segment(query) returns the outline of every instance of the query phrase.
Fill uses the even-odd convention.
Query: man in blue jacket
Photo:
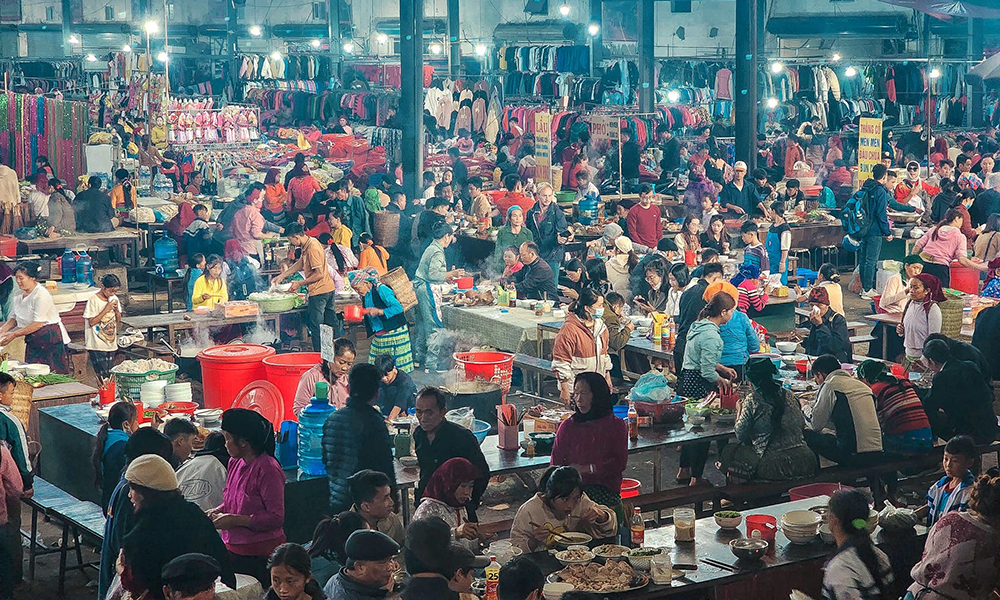
[[[862,298],[869,299],[875,296],[876,268],[880,255],[883,238],[887,241],[892,241],[892,236],[887,216],[889,193],[885,186],[887,178],[887,168],[881,164],[873,165],[871,179],[866,180],[862,188],[865,192],[865,206],[870,222],[868,230],[861,242],[858,259],[862,289]]]

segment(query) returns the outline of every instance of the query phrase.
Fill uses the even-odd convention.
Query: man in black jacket
[[[572,233],[568,226],[563,212],[555,203],[554,191],[551,185],[547,183],[540,183],[536,189],[536,197],[537,204],[529,209],[526,215],[525,222],[528,229],[532,232],[539,256],[548,264],[553,272],[553,285],[557,284],[556,277],[565,254],[564,245],[573,238]]]
[[[676,319],[677,327],[676,340],[673,352],[675,365],[682,365],[687,333],[692,324],[697,320],[700,312],[706,303],[703,297],[705,291],[709,285],[722,280],[724,271],[722,263],[709,263],[702,266],[702,276],[695,285],[683,292],[679,300],[679,313]]]
[[[519,297],[537,300],[547,299],[555,301],[558,297],[558,292],[551,267],[539,257],[539,247],[533,242],[523,242],[519,250],[520,258],[524,267],[512,276],[518,292]]]
[[[469,460],[477,469],[483,475],[474,482],[472,497],[466,506],[469,521],[478,522],[476,511],[489,480],[490,469],[483,454],[478,440],[472,432],[461,426],[445,419],[447,404],[443,391],[435,387],[426,387],[417,394],[414,412],[420,426],[413,433],[420,474],[420,478],[415,492],[415,500],[419,500],[430,478],[436,469],[449,459],[460,457]]]
[[[1000,305],[982,310],[975,320],[975,330],[972,337],[972,345],[989,359],[991,366],[991,375],[993,380],[1000,380]]]
[[[935,436],[945,439],[964,434],[970,436],[979,444],[986,444],[995,441],[998,429],[997,418],[992,409],[992,390],[986,386],[984,379],[975,364],[954,358],[947,342],[939,339],[926,341],[923,347],[922,354],[931,371],[936,371],[930,392],[922,401]]]
[[[88,181],[88,188],[77,195],[73,202],[76,221],[76,231],[83,233],[104,233],[113,231],[114,227],[112,219],[115,215],[109,196],[101,191],[101,178],[92,175]]]
[[[621,131],[622,142],[621,159],[621,176],[623,180],[624,191],[630,192],[636,188],[639,184],[640,176],[640,169],[639,171],[641,149],[634,139],[633,133],[626,129]]]
[[[934,333],[927,336],[925,342],[936,339],[945,341],[948,345],[953,359],[969,362],[973,363],[982,374],[988,388],[992,389],[993,385],[992,367],[989,361],[983,353],[977,348],[971,344],[950,338],[940,333]]]
[[[348,378],[350,394],[344,407],[331,414],[324,423],[322,440],[323,460],[329,478],[331,515],[347,510],[354,504],[349,477],[363,469],[383,472],[389,479],[394,498],[396,498],[396,484],[391,441],[382,415],[373,405],[378,396],[381,373],[374,364],[358,364],[351,368]]]
[[[680,142],[672,134],[666,124],[662,124],[657,127],[656,132],[658,138],[658,142],[663,155],[660,164],[661,169],[663,170],[664,176],[672,176],[673,172],[680,168]]]

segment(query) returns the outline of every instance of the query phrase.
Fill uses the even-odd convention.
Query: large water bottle
[[[76,283],[76,255],[71,249],[67,248],[62,256],[60,263],[62,275],[61,283]]]
[[[76,259],[75,269],[76,273],[76,283],[86,283],[94,287],[92,261],[86,251],[82,251]]]
[[[310,476],[323,476],[327,474],[323,460],[322,440],[323,434],[323,427],[328,416],[336,410],[328,401],[328,384],[322,381],[316,383],[315,396],[311,399],[310,404],[304,407],[299,414],[298,441],[298,465],[303,474]]]
[[[162,237],[154,242],[154,264],[163,268],[164,272],[170,275],[174,275],[179,267],[177,242],[169,236],[167,230],[164,230]]]
[[[153,197],[168,199],[173,195],[174,189],[172,181],[160,172],[153,179],[152,188],[151,193]]]

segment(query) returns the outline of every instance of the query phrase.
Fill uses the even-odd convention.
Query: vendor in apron
[[[784,217],[785,208],[783,202],[775,201],[770,205],[773,223],[766,234],[765,247],[768,257],[768,262],[771,267],[772,274],[780,274],[781,285],[788,286],[788,258],[791,242],[791,235],[790,228]]]
[[[416,331],[416,344],[413,350],[414,362],[423,365],[425,371],[446,368],[448,362],[439,357],[436,345],[427,343],[434,332],[443,327],[438,309],[438,300],[435,296],[435,289],[431,287],[443,284],[450,278],[464,275],[464,269],[448,271],[445,250],[454,239],[451,225],[442,222],[436,224],[432,232],[433,240],[423,253],[416,271],[413,283],[417,300]]]
[[[61,321],[58,311],[48,290],[37,282],[40,270],[39,264],[34,261],[28,261],[17,266],[14,272],[15,281],[20,290],[14,293],[12,317],[0,329],[0,346],[6,346],[17,337],[24,337],[25,347],[25,363],[50,365],[52,372],[65,374],[69,373],[69,364],[65,344],[69,343],[70,339]]]

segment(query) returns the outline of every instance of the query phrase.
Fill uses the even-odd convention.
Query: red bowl
[[[801,359],[796,361],[796,367],[799,373],[804,375],[807,371],[809,362],[807,359]]]

